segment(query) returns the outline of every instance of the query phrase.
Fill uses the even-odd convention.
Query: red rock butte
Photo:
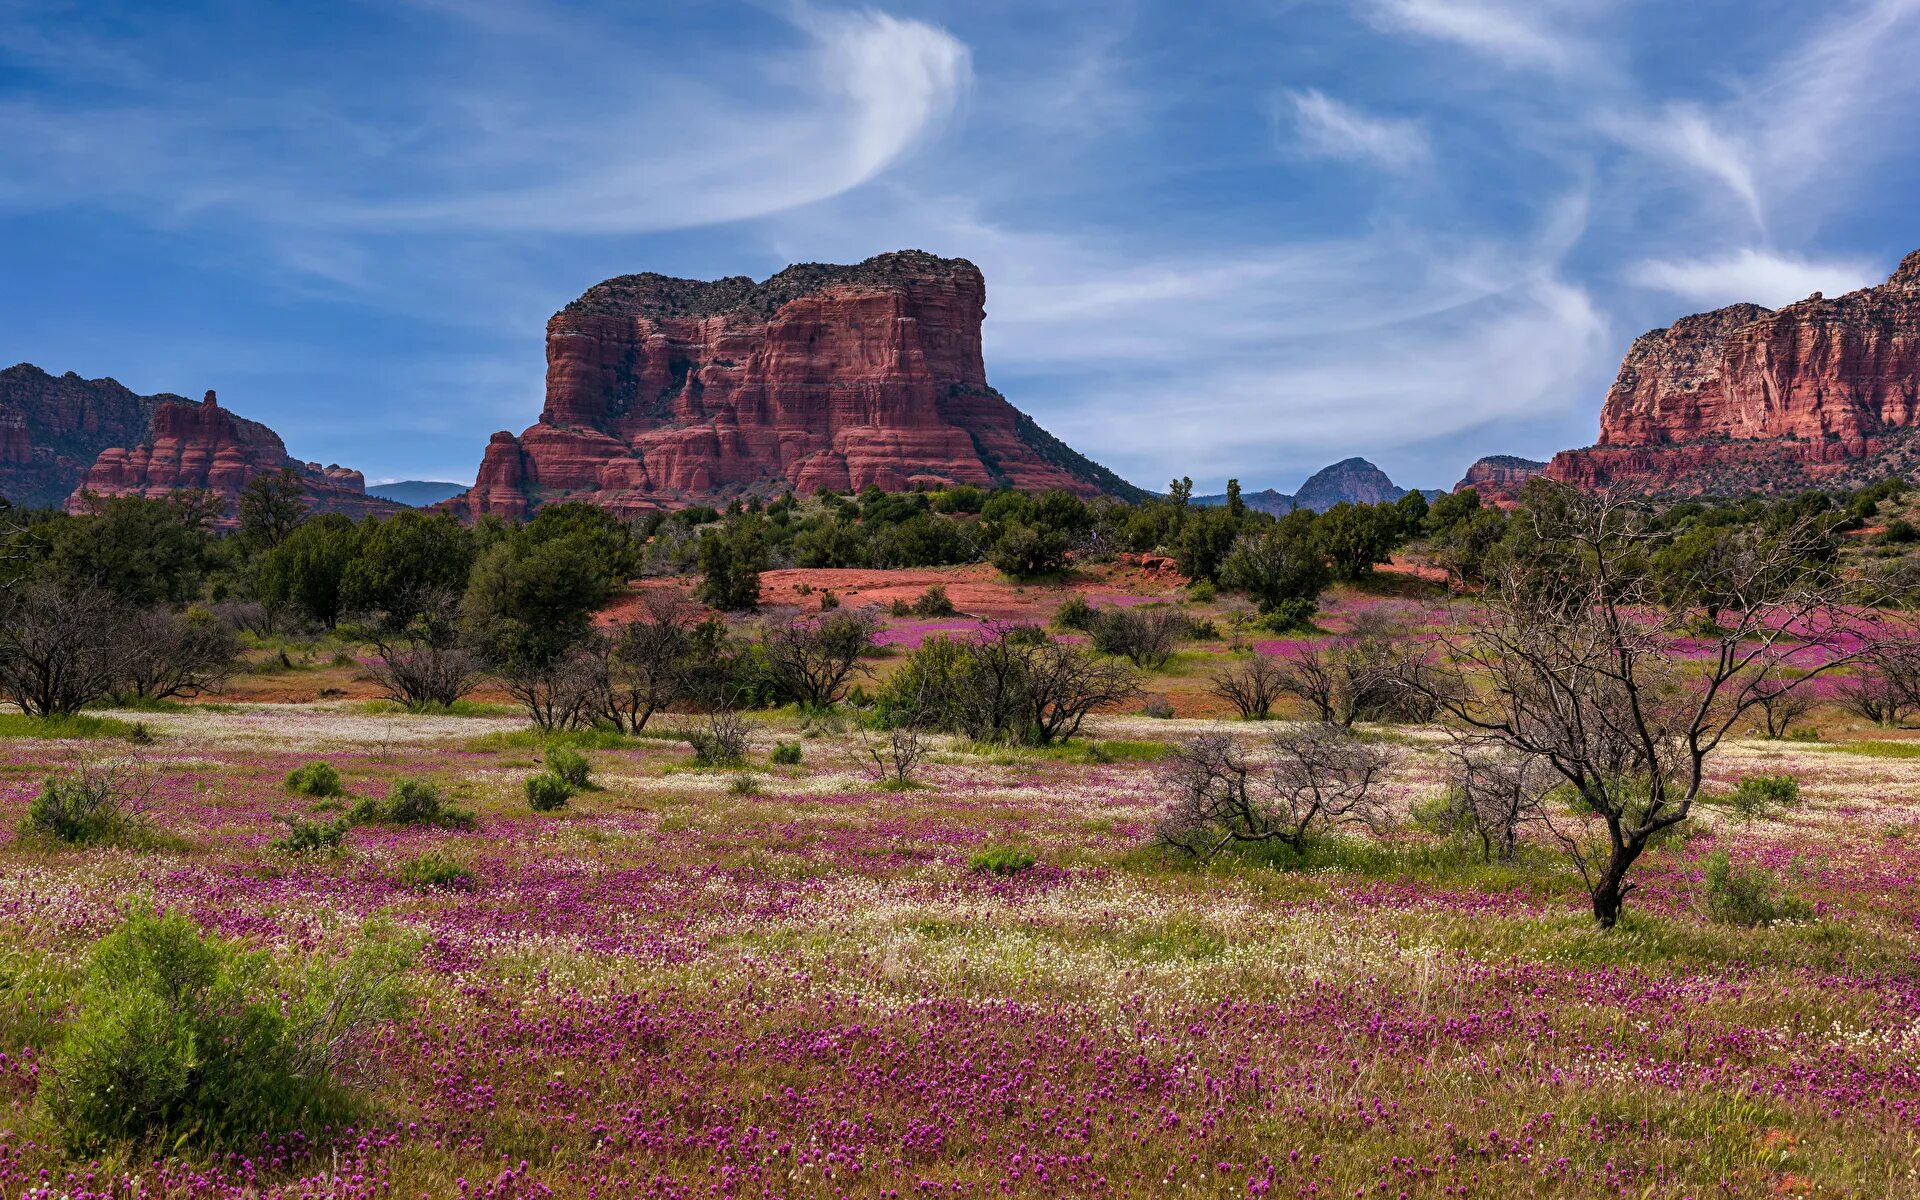
[[[1746,303],[1682,319],[1669,328],[1648,333],[1633,343],[1603,408],[1598,444],[1556,455],[1546,473],[1553,478],[1591,488],[1627,487],[1665,494],[1727,493],[1853,483],[1909,465],[1920,446],[1913,435],[1920,422],[1920,251],[1914,252],[1885,284],[1829,299],[1818,294],[1777,311]]]
[[[517,437],[505,431],[492,435],[472,490],[447,504],[471,518],[490,513],[518,519],[551,500],[587,500],[625,515],[752,494],[967,484],[1139,496],[1140,491],[1052,437],[988,385],[981,351],[986,288],[981,271],[967,261],[902,250],[853,265],[799,264],[758,283],[742,276],[708,282],[645,274],[616,277],[593,287],[548,322],[546,400],[540,420]]]
[[[238,416],[219,405],[215,393],[209,390],[200,404],[178,397],[163,397],[152,407],[145,436],[133,445],[103,449],[65,504],[70,513],[87,512],[90,497],[133,496],[158,499],[179,491],[204,490],[228,502],[221,524],[235,523],[234,502],[249,482],[261,475],[290,468],[299,476],[314,510],[358,516],[396,512],[401,506],[367,495],[362,472],[338,466],[299,462],[291,457],[279,436],[267,426]]]

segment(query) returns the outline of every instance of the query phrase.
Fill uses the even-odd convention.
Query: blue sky
[[[1632,336],[1689,312],[1745,299],[1774,304],[1876,282],[1920,242],[1920,0],[1292,0],[1094,4],[1009,0],[841,7],[820,3],[547,3],[540,0],[385,0],[315,4],[0,0],[0,360],[115,377],[142,392],[219,390],[226,404],[279,429],[297,456],[358,466],[371,477],[470,480],[489,432],[529,425],[541,408],[544,319],[592,283],[619,272],[764,276],[795,260],[851,261],[902,246],[973,258],[988,276],[987,369],[998,388],[1064,439],[1144,485],[1187,473],[1207,492],[1228,478],[1288,489],[1325,462],[1362,453],[1406,485],[1447,486],[1480,453],[1537,455],[1592,441],[1600,400]]]

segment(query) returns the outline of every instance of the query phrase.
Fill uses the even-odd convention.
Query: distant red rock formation
[[[204,490],[229,502],[224,522],[235,520],[232,504],[249,482],[261,475],[292,468],[300,477],[314,510],[357,516],[398,511],[400,506],[366,495],[363,475],[355,469],[297,461],[289,455],[280,437],[265,425],[239,417],[219,405],[213,390],[199,404],[177,397],[162,398],[152,409],[145,435],[133,444],[104,449],[65,503],[69,512],[85,512],[88,498],[130,495],[159,499],[179,490]]]
[[[1457,492],[1473,487],[1482,501],[1500,504],[1510,504],[1516,500],[1520,489],[1528,480],[1544,473],[1548,463],[1507,455],[1485,456],[1472,464],[1452,491]]]
[[[72,373],[56,377],[24,362],[0,372],[0,496],[22,506],[57,507],[63,503],[100,453],[109,447],[131,445],[145,436],[154,409],[174,396],[140,396],[111,379],[86,380]]]
[[[1597,445],[1556,455],[1546,474],[1590,489],[1623,486],[1670,494],[1726,493],[1854,482],[1912,453],[1910,433],[1920,422],[1920,251],[1914,252],[1885,284],[1829,299],[1818,294],[1776,312],[1747,303],[1683,319],[1668,329],[1649,332],[1634,343],[1605,402]]]
[[[548,322],[546,403],[538,423],[517,436],[497,432],[489,442],[473,490],[447,503],[471,517],[491,512],[518,519],[549,500],[584,499],[627,514],[747,494],[966,484],[1138,495],[1139,491],[1048,435],[988,385],[980,346],[986,287],[976,266],[909,250],[878,256],[855,266],[797,264],[758,284],[744,276],[706,282],[646,274],[618,277],[594,286]]]

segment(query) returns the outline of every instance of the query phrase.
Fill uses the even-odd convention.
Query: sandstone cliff
[[[1605,402],[1597,445],[1557,455],[1546,472],[1554,478],[1589,487],[1628,486],[1672,494],[1724,493],[1852,483],[1911,455],[1911,433],[1920,422],[1920,252],[1914,252],[1885,284],[1832,299],[1817,295],[1778,311],[1743,304],[1683,319],[1668,329],[1649,332],[1634,343]]]
[[[448,503],[468,515],[524,516],[548,500],[585,499],[625,514],[752,493],[961,483],[1135,496],[1142,493],[1048,435],[988,385],[980,346],[986,288],[972,263],[909,251],[880,255],[854,266],[797,264],[760,283],[742,276],[707,282],[644,274],[607,279],[561,310],[548,322],[546,400],[539,422],[519,435],[493,434],[471,491]]]
[[[1511,503],[1525,482],[1544,473],[1549,464],[1510,455],[1485,456],[1472,464],[1452,491],[1458,492],[1472,487],[1484,502]]]
[[[289,467],[299,475],[314,510],[358,516],[396,511],[401,506],[367,495],[361,472],[336,465],[300,462],[290,457],[280,437],[265,425],[242,418],[221,407],[211,390],[200,404],[175,396],[155,397],[145,429],[136,441],[103,449],[65,500],[69,512],[85,512],[88,496],[135,495],[159,499],[179,490],[205,490],[229,502],[224,522],[234,521],[233,502],[253,478]]]
[[[154,410],[164,401],[182,399],[174,395],[139,396],[112,379],[86,380],[73,373],[55,377],[28,363],[0,370],[0,495],[21,506],[52,507],[62,505],[103,449],[132,444],[145,436]]]

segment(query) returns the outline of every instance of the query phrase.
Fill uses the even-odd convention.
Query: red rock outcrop
[[[70,512],[86,512],[89,498],[132,495],[158,499],[180,490],[204,490],[229,502],[223,523],[234,522],[232,503],[250,481],[260,475],[291,468],[300,477],[315,511],[340,512],[353,516],[399,511],[399,506],[366,494],[362,473],[347,468],[299,462],[289,456],[281,439],[267,426],[239,417],[219,405],[211,390],[199,404],[177,397],[165,397],[153,408],[144,437],[132,445],[104,449],[65,503]]]
[[[879,255],[855,266],[797,264],[759,284],[743,276],[706,282],[646,274],[616,277],[594,287],[549,320],[545,406],[538,423],[516,437],[505,431],[492,436],[472,490],[447,503],[470,517],[492,512],[518,519],[549,500],[584,499],[627,514],[748,494],[963,483],[1134,495],[1140,492],[1048,435],[987,384],[981,349],[985,281],[972,263],[910,251]]]
[[[1647,333],[1633,344],[1602,410],[1600,439],[1594,447],[1560,453],[1547,468],[1550,477],[1588,487],[1630,486],[1668,494],[1721,493],[1847,483],[1871,473],[1892,453],[1905,458],[1911,433],[1920,422],[1920,256],[1919,250],[1906,259],[1886,284],[1831,299],[1818,295],[1775,312],[1755,305],[1739,305],[1683,319],[1670,328]]]
[[[1471,465],[1461,480],[1455,486],[1454,493],[1473,487],[1482,501],[1500,504],[1510,504],[1516,500],[1520,489],[1528,480],[1544,473],[1549,464],[1510,455],[1495,455],[1481,458]]]
[[[145,436],[154,409],[174,396],[140,396],[111,379],[86,380],[72,373],[56,377],[24,362],[0,372],[0,494],[17,505],[51,508],[62,504],[103,449],[132,443]]]

